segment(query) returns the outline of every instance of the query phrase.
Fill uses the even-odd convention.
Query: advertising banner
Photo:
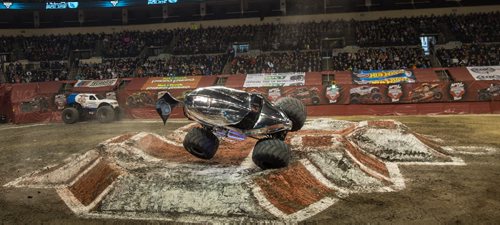
[[[77,84],[76,82],[74,86],[75,87],[88,87],[92,88],[103,87],[112,86],[116,85],[117,79],[109,79],[105,80],[78,80]]]
[[[500,80],[500,66],[482,66],[480,67],[467,67],[468,70],[472,76],[475,80]]]
[[[352,78],[354,84],[389,84],[410,83],[416,83],[416,78],[412,71],[402,70],[363,70],[358,73],[353,73]]]
[[[145,83],[142,88],[142,90],[161,90],[182,89],[193,89],[197,87],[199,82],[202,78],[199,76],[191,76],[189,77],[153,77],[148,79]]]
[[[247,75],[244,84],[244,88],[251,87],[269,87],[292,86],[301,86],[305,85],[305,72],[295,72],[291,73],[271,73],[249,74]]]

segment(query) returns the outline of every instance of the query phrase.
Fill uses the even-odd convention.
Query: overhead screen
[[[154,5],[167,4],[174,4],[182,2],[200,2],[200,0],[115,0],[111,1],[80,1],[82,2],[74,1],[54,1],[33,3],[24,3],[5,1],[0,2],[0,10],[61,10],[68,9],[95,8],[110,8],[117,7],[140,6]]]

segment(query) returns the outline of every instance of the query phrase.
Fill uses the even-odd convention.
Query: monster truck
[[[485,101],[489,101],[493,98],[492,97],[500,96],[500,84],[491,84],[490,87],[484,89],[480,89],[478,92],[478,96],[480,100]]]
[[[184,138],[183,145],[188,152],[201,159],[212,159],[217,152],[219,144],[219,137],[241,140],[251,137],[259,140],[253,149],[252,158],[256,165],[263,169],[286,167],[289,163],[291,155],[289,146],[284,141],[288,132],[300,130],[306,121],[306,109],[303,103],[298,99],[287,97],[279,99],[274,105],[262,95],[257,93],[250,93],[230,88],[212,87],[199,88],[188,94],[182,102],[174,98],[169,93],[165,93],[158,101],[156,107],[159,114],[165,124],[173,108],[179,104],[183,105],[185,117],[200,123],[201,127],[192,128]]]
[[[320,98],[318,94],[319,93],[319,89],[315,87],[309,88],[304,87],[300,87],[298,88],[294,88],[284,92],[283,96],[287,96],[301,100],[304,104],[311,104],[316,105],[320,103]]]
[[[350,89],[350,102],[351,104],[370,103],[380,103],[382,100],[382,93],[381,95],[380,90],[378,87],[368,86],[362,86]]]
[[[21,108],[23,112],[45,112],[49,110],[49,102],[47,99],[47,97],[42,96],[38,96],[27,102],[23,102],[21,105]]]
[[[441,100],[443,96],[443,94],[439,84],[435,84],[423,83],[420,86],[412,90],[409,94],[410,97],[412,102],[417,102],[433,100]]]
[[[153,98],[147,93],[143,92],[139,92],[141,93],[135,93],[131,95],[127,98],[127,103],[126,101],[127,106],[132,107],[142,107],[148,105],[149,105],[153,106],[154,102]]]
[[[108,123],[114,120],[121,120],[123,116],[123,109],[120,108],[117,101],[112,99],[107,99],[102,96],[97,94],[85,93],[74,93],[69,95],[66,99],[66,108],[62,112],[62,120],[67,124],[72,124],[78,121],[87,119],[91,116],[95,116],[99,122],[104,123]]]

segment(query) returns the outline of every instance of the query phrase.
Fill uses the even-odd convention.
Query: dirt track
[[[487,155],[459,155],[468,165],[455,167],[443,166],[401,166],[401,172],[406,179],[406,189],[398,192],[359,194],[350,195],[326,210],[309,219],[304,223],[319,224],[346,223],[383,223],[406,224],[410,223],[423,224],[437,223],[456,224],[476,224],[480,223],[493,224],[500,223],[500,153],[497,149],[495,153]],[[160,122],[152,123],[123,122],[115,124],[104,125],[96,123],[77,124],[73,126],[57,124],[20,128],[9,125],[0,126],[0,174],[0,184],[2,185],[18,177],[51,164],[56,164],[71,154],[84,152],[92,148],[101,141],[129,132],[146,131],[162,134],[181,126],[186,123],[172,123],[164,128]],[[28,223],[33,224],[41,223],[62,224],[121,224],[125,221],[118,221],[86,219],[76,217],[59,198],[54,190],[7,188],[0,186],[0,221],[6,224]],[[416,131],[441,137],[451,145],[480,144],[481,140],[493,147],[500,148],[500,141],[496,135],[499,131],[500,116],[476,117],[403,117],[398,118]],[[441,134],[443,130],[452,128],[463,123],[455,129]],[[126,221],[132,224],[144,224],[139,221]],[[469,140],[461,140],[469,135]],[[464,132],[464,126],[468,131]]]

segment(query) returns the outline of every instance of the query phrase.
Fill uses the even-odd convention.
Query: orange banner
[[[190,76],[188,77],[153,77],[148,79],[147,82],[143,85],[142,90],[160,90],[181,89],[193,89],[197,87],[199,82],[202,78],[199,76]]]

